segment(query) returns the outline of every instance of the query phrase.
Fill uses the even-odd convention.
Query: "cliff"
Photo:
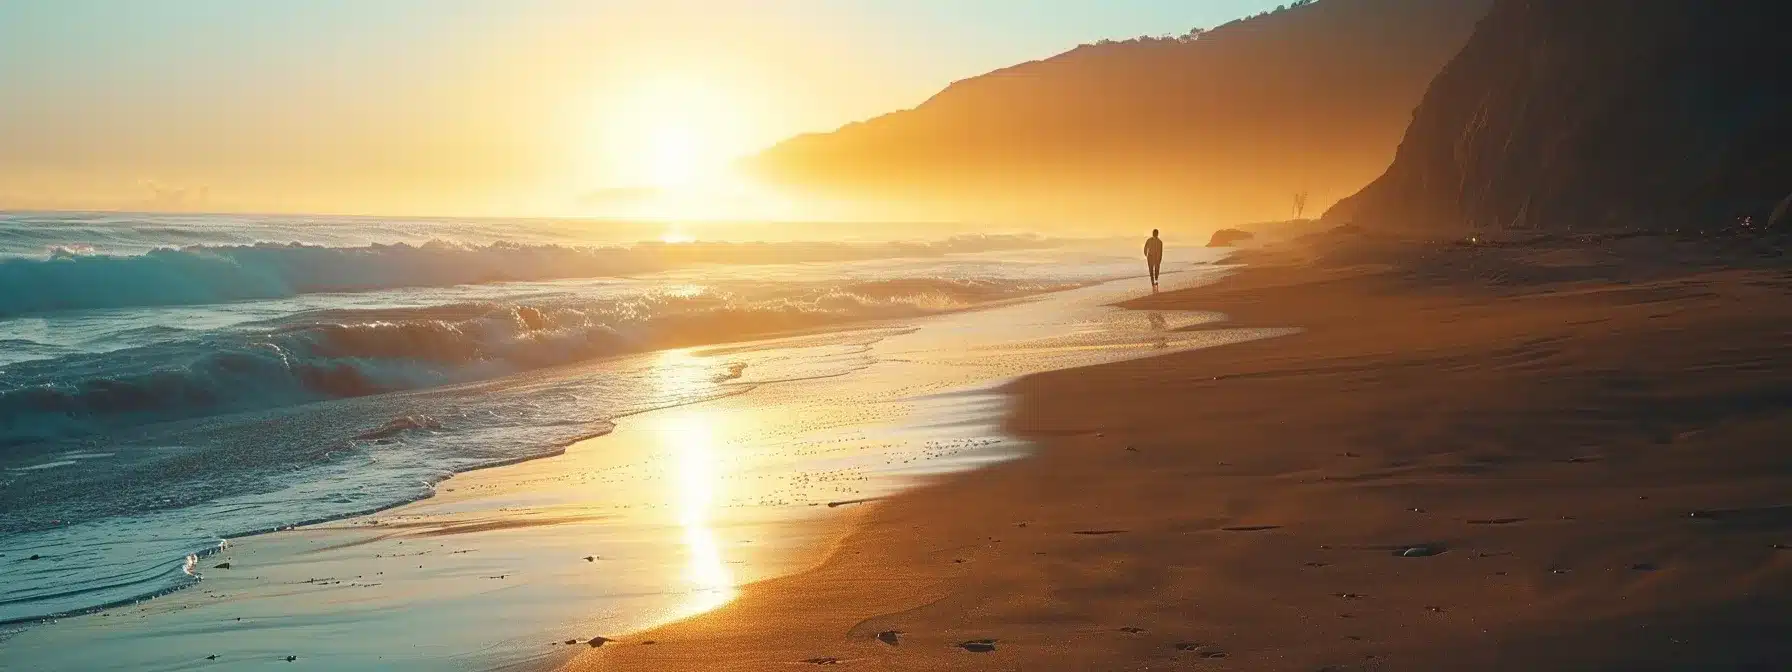
[[[1695,0],[1498,0],[1462,51],[1430,85],[1387,173],[1325,214],[1327,220],[1370,227],[1416,229],[1521,229],[1550,231],[1705,230],[1764,224],[1792,194],[1792,58],[1781,40],[1792,17],[1792,4]]]
[[[1143,39],[1093,45],[954,83],[921,105],[825,133],[795,137],[743,162],[745,171],[766,183],[814,200],[844,204],[844,217],[1004,220],[1033,222],[1194,222],[1213,225],[1288,218],[1296,192],[1307,192],[1315,211],[1361,187],[1383,171],[1427,84],[1446,61],[1460,50],[1491,0],[1323,0],[1210,29],[1196,39]]]

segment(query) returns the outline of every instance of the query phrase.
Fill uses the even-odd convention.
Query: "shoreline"
[[[852,319],[840,322],[761,332],[750,331],[716,342],[701,339],[666,342],[644,350],[622,352],[594,359],[523,372],[517,375],[546,376],[562,371],[595,369],[625,359],[650,357],[658,353],[680,350],[727,350],[759,343],[877,331],[893,328],[906,321],[1002,307],[1026,302],[1047,294],[1115,282],[1114,278],[1072,284],[1063,288],[1042,290],[901,318]],[[525,455],[446,471],[440,479],[425,484],[426,492],[365,509],[330,514],[222,536],[181,558],[170,558],[168,565],[182,564],[183,568],[178,570],[194,578],[195,562],[218,556],[234,543],[278,533],[374,516],[435,498],[442,486],[460,475],[562,456],[571,447],[613,433],[622,419],[746,392],[745,387],[715,397],[666,406],[626,410],[604,419],[607,429],[551,444],[547,448]],[[182,583],[100,604],[36,616],[0,619],[0,642],[17,633],[61,620],[97,614],[112,609],[125,608],[192,589],[201,584],[197,577]],[[430,389],[404,390],[399,393],[428,393],[493,383],[492,380],[453,384]]]
[[[959,474],[878,502],[819,567],[741,588],[740,598],[718,609],[585,652],[565,669],[754,670],[809,663],[893,669],[1180,669],[1195,660],[1218,669],[1680,669],[1750,669],[1792,661],[1792,643],[1780,641],[1792,585],[1783,498],[1792,466],[1770,446],[1792,426],[1791,382],[1777,350],[1792,329],[1783,261],[1740,259],[1737,248],[1657,239],[1474,246],[1346,242],[1324,253],[1295,244],[1250,254],[1248,267],[1213,285],[1124,300],[1127,308],[1219,311],[1233,318],[1225,327],[1302,324],[1302,335],[1025,376],[1008,388],[1019,402],[1004,426],[1038,446],[1028,458]]]
[[[205,580],[186,591],[21,632],[0,655],[74,669],[127,655],[153,669],[180,669],[194,660],[282,660],[285,654],[334,665],[406,665],[512,669],[553,664],[592,635],[614,636],[686,617],[731,598],[735,585],[804,571],[829,555],[852,524],[893,492],[1017,455],[1019,445],[998,429],[1008,398],[991,384],[1021,373],[1269,335],[1248,330],[1177,331],[1213,320],[1207,312],[1167,313],[1149,321],[1106,305],[1132,290],[1125,284],[1107,284],[928,318],[902,329],[862,330],[657,353],[646,370],[667,389],[716,386],[713,369],[729,362],[753,362],[727,382],[746,391],[633,415],[602,436],[573,444],[555,456],[462,472],[438,485],[432,496],[372,514],[241,539],[199,566]],[[156,659],[142,658],[141,641],[159,641]],[[474,652],[455,643],[491,642]],[[302,645],[311,638],[328,638],[329,646]]]

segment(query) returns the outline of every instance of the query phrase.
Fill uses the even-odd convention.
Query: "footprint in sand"
[[[1226,658],[1229,654],[1219,647],[1206,644],[1190,642],[1185,642],[1176,644],[1176,649],[1179,651],[1194,653],[1202,658],[1215,659]]]

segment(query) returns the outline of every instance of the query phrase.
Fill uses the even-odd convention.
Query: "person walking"
[[[1144,253],[1148,266],[1151,283],[1153,287],[1158,286],[1159,278],[1159,271],[1163,255],[1163,242],[1160,237],[1158,229],[1153,229],[1151,236],[1144,244]]]

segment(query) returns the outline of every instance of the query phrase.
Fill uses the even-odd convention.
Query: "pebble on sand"
[[[589,647],[594,648],[600,647],[607,643],[616,640],[600,636],[593,636],[587,643]]]
[[[991,639],[968,640],[959,644],[960,647],[967,651],[981,653],[994,651],[996,640]]]
[[[886,644],[893,646],[899,645],[901,632],[893,630],[887,630],[881,632],[876,635],[876,639]]]
[[[230,569],[233,565],[229,562],[223,562],[213,566],[216,569]]]

